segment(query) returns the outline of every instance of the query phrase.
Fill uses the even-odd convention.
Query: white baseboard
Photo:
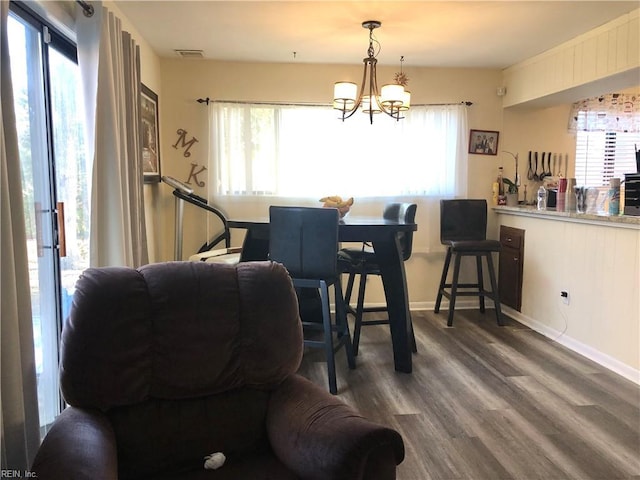
[[[623,377],[639,385],[640,385],[640,371],[633,368],[608,355],[561,332],[551,328],[507,306],[502,307],[506,314],[535,331],[606,368]]]
[[[600,365],[634,383],[640,385],[640,371],[635,369],[624,363],[590,346],[572,338],[561,332],[551,328],[507,306],[502,305],[502,309],[505,314],[544,336],[595,362]],[[410,305],[411,310],[433,310],[436,302],[415,302]],[[473,309],[478,308],[477,300],[468,302],[462,301],[456,301],[456,309]],[[448,308],[448,302],[444,299],[441,306],[441,311],[446,311]],[[486,309],[490,309],[489,304]]]

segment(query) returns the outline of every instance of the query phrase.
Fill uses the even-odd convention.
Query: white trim
[[[552,340],[589,359],[634,383],[640,385],[640,371],[626,364],[611,356],[599,351],[592,347],[568,336],[537,321],[509,307],[503,306],[502,309],[506,314],[526,326]]]

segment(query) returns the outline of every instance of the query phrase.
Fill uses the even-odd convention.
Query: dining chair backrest
[[[383,213],[383,218],[387,220],[392,220],[407,223],[414,223],[416,214],[417,206],[415,203],[408,203],[390,203],[385,206]],[[402,253],[403,259],[406,262],[410,257],[412,252],[413,232],[409,231],[410,232],[399,232],[398,236]]]
[[[483,199],[453,199],[453,200],[440,200],[440,233],[441,243],[446,244],[452,241],[481,241],[486,239],[487,219],[487,202]]]
[[[339,214],[337,209],[331,208],[302,207],[271,206],[269,210],[270,222],[269,256],[271,260],[281,263],[286,267],[292,277],[297,278],[319,279],[334,278],[338,276],[337,262]]]

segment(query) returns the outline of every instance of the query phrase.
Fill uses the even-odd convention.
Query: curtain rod
[[[241,101],[213,100],[208,97],[196,99],[198,103],[205,103],[207,106],[210,103],[220,103],[243,104],[273,105],[296,106],[312,106],[323,107],[330,106],[330,104],[299,103],[264,102],[258,101],[257,102]],[[472,106],[474,102],[468,101],[462,101],[455,103],[438,103],[416,104],[411,105],[416,107],[423,106],[442,106],[459,105]]]
[[[94,7],[86,1],[82,0],[76,0],[76,3],[80,5],[82,7],[84,15],[87,17],[89,17],[93,16],[94,12]]]

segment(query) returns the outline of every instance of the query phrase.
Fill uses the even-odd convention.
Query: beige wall
[[[560,105],[553,107],[534,109],[528,109],[508,108],[503,110],[503,135],[505,139],[504,148],[509,151],[519,152],[519,164],[518,168],[522,186],[520,194],[521,199],[524,198],[524,187],[526,187],[528,201],[531,202],[535,197],[536,191],[540,184],[532,181],[527,180],[528,158],[528,152],[551,152],[569,155],[569,165],[567,169],[567,176],[572,177],[575,170],[575,135],[568,132],[567,128],[571,105]],[[515,164],[513,160],[505,163],[505,176],[512,179],[515,175]],[[532,162],[533,167],[535,171],[535,162]],[[565,162],[563,157],[563,172]],[[541,171],[541,164],[537,171]]]

